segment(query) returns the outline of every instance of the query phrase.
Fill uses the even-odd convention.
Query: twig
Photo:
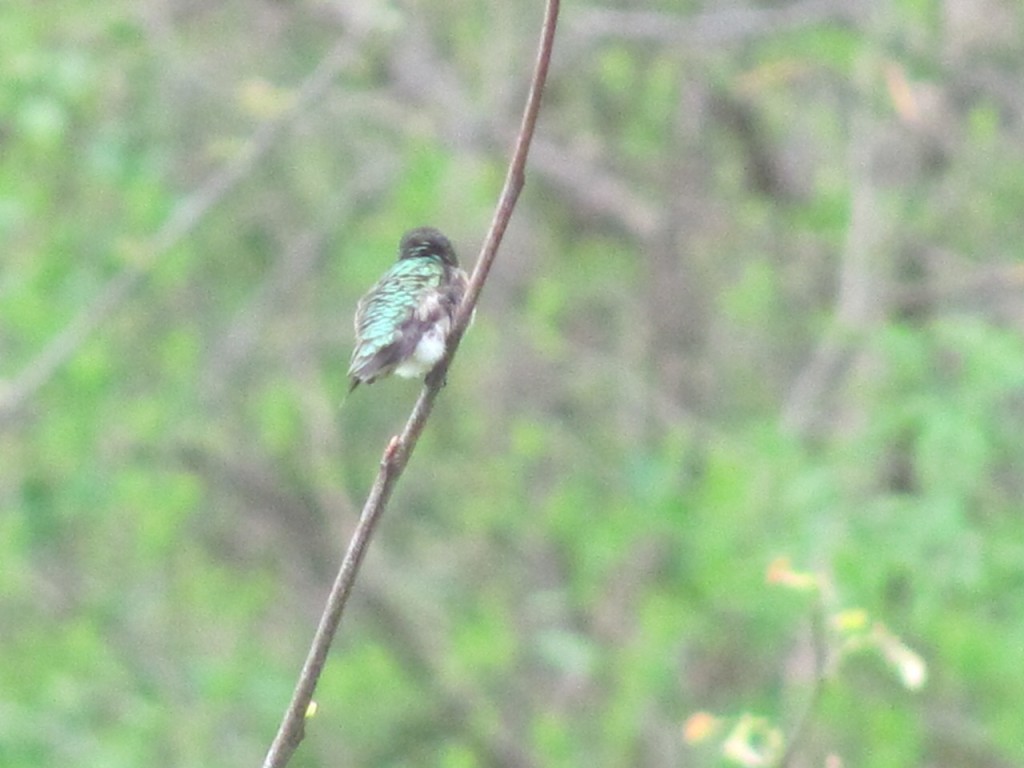
[[[263,124],[256,130],[242,151],[227,165],[219,170],[197,190],[180,202],[143,250],[141,255],[108,283],[98,298],[68,323],[18,375],[8,382],[0,381],[0,426],[19,411],[37,391],[54,377],[74,356],[80,348],[125,301],[141,287],[161,257],[191,233],[234,187],[238,185],[269,152],[286,129],[320,99],[340,71],[354,58],[355,50],[351,40],[346,38],[329,51],[301,85],[292,105],[276,119]]]
[[[304,735],[305,717],[356,576],[374,530],[421,434],[484,285],[524,183],[526,159],[535,128],[541,97],[549,68],[560,0],[547,0],[538,54],[526,106],[501,196],[449,339],[445,356],[427,378],[425,385],[401,434],[391,440],[383,455],[379,470],[331,590],[290,703],[264,761],[264,768],[281,768],[287,764]]]

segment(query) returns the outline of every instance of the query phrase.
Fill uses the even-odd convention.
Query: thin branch
[[[534,131],[550,62],[560,0],[547,0],[538,54],[526,106],[501,196],[449,339],[445,356],[427,378],[425,385],[401,434],[392,439],[383,455],[379,470],[328,598],[311,646],[290,703],[264,761],[264,768],[281,768],[287,764],[304,735],[305,717],[360,566],[374,529],[388,502],[398,479],[403,472],[423,430],[484,285],[524,183],[526,159]]]
[[[36,392],[52,379],[74,356],[81,347],[143,284],[162,256],[189,235],[206,217],[256,166],[273,148],[283,133],[312,106],[318,102],[340,71],[354,60],[356,49],[347,37],[329,51],[301,85],[291,106],[276,119],[263,124],[256,130],[240,153],[228,164],[218,171],[197,190],[180,202],[142,251],[140,256],[109,282],[97,298],[68,323],[16,377],[6,382],[0,381],[0,426],[18,413]]]

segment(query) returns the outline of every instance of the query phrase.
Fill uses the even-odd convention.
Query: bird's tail
[[[338,407],[339,411],[345,405],[353,391],[358,387],[361,382],[357,377],[351,377],[350,385],[343,397]]]

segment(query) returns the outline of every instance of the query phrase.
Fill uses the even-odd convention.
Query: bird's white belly
[[[445,351],[445,334],[439,324],[435,323],[429,330],[424,333],[412,354],[395,368],[395,374],[404,378],[413,378],[422,376],[431,370],[443,356]]]

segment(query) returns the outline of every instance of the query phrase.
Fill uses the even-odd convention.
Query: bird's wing
[[[358,304],[355,319],[356,343],[349,370],[349,376],[353,378],[353,386],[360,381],[369,382],[387,373],[414,350],[422,331],[422,325],[413,321],[425,296],[439,285],[443,277],[443,268],[413,260],[403,260],[396,263]]]

